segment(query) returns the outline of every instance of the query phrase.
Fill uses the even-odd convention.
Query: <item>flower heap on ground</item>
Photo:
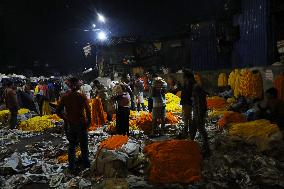
[[[18,127],[20,130],[27,131],[41,132],[47,129],[51,128],[55,126],[55,122],[59,122],[62,121],[58,116],[54,114],[54,115],[36,116],[27,120],[23,121],[21,121]]]
[[[0,112],[0,122],[2,123],[6,123],[8,120],[9,114],[10,114],[9,110],[3,110],[1,111]]]
[[[171,140],[165,141],[155,142],[146,146],[144,149],[144,151],[150,159],[150,163],[149,182],[156,184],[170,184],[174,183],[191,184],[200,181],[201,177],[201,168],[202,158],[199,146],[195,141],[181,140]]]
[[[268,149],[269,149],[269,144],[273,141],[281,141],[283,136],[279,128],[276,124],[271,124],[270,121],[262,119],[263,120],[259,120],[248,122],[232,124],[229,128],[229,130],[228,134],[233,137],[237,137],[251,144],[255,144],[261,152],[262,151]]]
[[[131,111],[130,115],[130,119],[129,123],[130,127],[130,131],[136,130],[140,130],[145,132],[147,134],[151,133],[152,129],[152,114],[148,112],[142,111],[143,112]],[[166,124],[170,124],[173,125],[177,124],[180,120],[178,116],[176,116],[171,112],[167,112],[166,115]],[[107,130],[107,131],[114,132],[116,127],[116,124],[114,120],[113,122],[108,125]]]
[[[212,97],[207,97],[207,105],[208,109],[213,110],[226,110],[228,106],[228,104],[226,100],[227,99],[221,98],[223,97],[214,96]]]
[[[223,128],[228,125],[234,123],[242,123],[247,121],[246,116],[238,112],[235,112],[225,111],[222,118],[220,119],[219,120],[217,124],[220,127],[218,128]]]
[[[128,142],[128,138],[129,139],[127,135],[114,135],[110,137],[101,142],[101,145],[100,143],[99,149],[105,148],[106,149],[111,150],[115,150],[121,147]]]
[[[8,117],[9,119],[10,114],[9,110],[4,110],[0,111],[0,122],[3,123],[7,123],[8,121]],[[21,115],[29,113],[29,110],[27,109],[21,108],[23,109],[18,110],[18,115]]]
[[[166,96],[166,111],[169,112],[181,113],[182,112],[182,108],[180,104],[181,99],[177,96],[171,93],[166,93],[165,98]]]

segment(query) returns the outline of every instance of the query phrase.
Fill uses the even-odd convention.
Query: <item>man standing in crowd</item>
[[[113,100],[117,102],[116,119],[116,124],[117,134],[124,135],[129,135],[129,124],[130,106],[130,96],[128,92],[128,86],[124,84],[118,84],[120,85],[116,85],[113,89]]]
[[[121,81],[126,88],[126,89],[129,94],[131,98],[131,110],[135,110],[135,103],[133,89],[133,84],[135,84],[131,82],[131,78],[129,74],[123,74],[121,80]]]
[[[16,89],[11,81],[8,81],[6,85],[6,88],[3,94],[3,98],[4,98],[6,104],[6,108],[8,108],[10,112],[10,129],[15,129],[17,125],[17,116],[19,105],[18,107],[18,102],[17,98]]]
[[[141,107],[143,111],[145,111],[144,98],[144,84],[142,79],[141,79],[139,74],[136,74],[135,76],[134,93],[137,106],[137,111],[141,111]]]
[[[207,110],[207,102],[206,98],[207,94],[202,88],[202,87],[195,82],[195,80],[192,81],[194,81],[194,85],[192,93],[193,101],[193,123],[190,127],[190,134],[191,140],[194,140],[196,135],[197,130],[198,130],[203,140],[203,151],[205,155],[209,155],[210,154],[210,150],[208,142],[208,137],[207,132],[205,126],[205,121]]]
[[[183,134],[182,132],[183,137],[186,137],[188,135],[188,131],[189,127],[192,123],[192,94],[194,83],[194,76],[191,72],[185,71],[183,77],[184,81],[184,85],[182,89],[181,96],[181,100],[180,104],[182,105],[182,116],[184,123]]]
[[[153,119],[152,133],[150,134],[154,135],[158,125],[158,121],[162,122],[161,123],[161,134],[164,134],[165,121],[166,111],[166,100],[165,96],[167,85],[167,84],[162,78],[158,77],[156,77],[155,79],[154,77],[153,85],[151,91],[151,97],[153,101],[152,117]]]
[[[84,169],[90,167],[90,164],[88,154],[89,154],[88,147],[88,133],[87,131],[90,126],[91,118],[91,114],[89,105],[86,96],[78,92],[80,88],[80,83],[78,79],[73,77],[68,80],[68,85],[71,90],[64,95],[58,104],[57,113],[65,122],[66,130],[67,137],[69,141],[68,156],[69,165],[69,169],[73,174],[75,170],[75,151],[77,142],[79,140],[82,157]],[[63,113],[64,107],[65,109],[65,113]]]

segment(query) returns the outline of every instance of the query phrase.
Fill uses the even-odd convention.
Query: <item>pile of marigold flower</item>
[[[146,146],[144,149],[144,151],[150,159],[150,163],[149,182],[156,184],[168,184],[175,183],[190,184],[201,180],[201,168],[202,158],[199,146],[195,141],[185,140],[171,140],[165,141],[155,142]]]
[[[129,128],[130,131],[136,130],[140,130],[145,132],[147,134],[151,132],[152,128],[152,115],[151,113],[142,111],[142,112],[131,111],[130,115]],[[178,123],[179,123],[180,119],[179,117],[175,115],[171,112],[167,112],[166,115],[166,120],[165,118],[166,124],[169,124],[174,125]],[[114,132],[115,131],[116,123],[117,122],[113,121],[107,127],[107,131],[112,132]]]
[[[56,115],[46,115],[44,116],[36,116],[27,120],[21,121],[18,127],[20,130],[27,131],[41,132],[49,128],[51,128],[55,126],[55,122],[63,121]]]
[[[166,93],[165,98],[166,96],[166,111],[169,112],[180,112],[178,113],[182,112],[182,108],[180,104],[180,99],[181,101],[180,97],[177,96],[171,93]]]
[[[215,110],[226,110],[228,105],[227,101],[224,98],[216,96],[212,96],[214,97],[208,97],[207,100],[207,105],[208,109]]]
[[[246,116],[242,114],[237,112],[233,112],[227,111],[228,112],[224,112],[224,114],[222,118],[220,119],[219,120],[217,124],[218,124],[219,128],[223,128],[227,125],[233,123],[242,123],[247,121]]]
[[[2,123],[6,123],[8,120],[8,118],[10,114],[9,110],[3,110],[1,111],[0,112],[0,122]]]
[[[9,118],[10,114],[9,110],[3,110],[1,111],[0,112],[0,123],[7,123]],[[18,110],[18,115],[21,115],[29,113],[29,110],[24,108]]]
[[[110,137],[101,142],[101,143],[99,147],[99,149],[105,148],[106,149],[111,150],[115,150],[121,147],[128,142],[128,136],[126,135],[114,135]]]
[[[255,144],[258,148],[260,151],[268,149],[271,141],[281,141],[283,137],[283,135],[280,130],[278,126],[275,124],[270,123],[270,121],[262,119],[263,120],[259,120],[248,122],[232,124],[229,129],[228,133],[229,135],[234,137],[238,137],[250,144]]]

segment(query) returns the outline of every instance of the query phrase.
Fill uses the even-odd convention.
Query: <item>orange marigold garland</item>
[[[202,158],[199,146],[195,141],[181,140],[170,140],[166,141],[155,142],[145,147],[144,151],[149,157],[151,165],[150,171],[149,178],[150,183],[159,184],[181,183],[186,184],[190,184],[201,180],[201,168]]]
[[[262,98],[263,90],[263,82],[261,74],[259,71],[252,71],[247,69],[243,69],[240,73],[240,77],[239,92],[241,96],[253,98]]]
[[[106,117],[106,113],[104,111],[101,100],[100,98],[97,98],[90,100],[91,112],[91,125],[90,130],[94,130],[99,127],[106,123],[107,119]]]

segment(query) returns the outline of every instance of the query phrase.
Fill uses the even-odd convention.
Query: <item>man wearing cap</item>
[[[88,135],[87,131],[90,126],[91,118],[91,114],[89,105],[88,100],[86,96],[78,92],[80,88],[80,83],[78,79],[73,77],[68,80],[67,85],[71,90],[64,95],[60,101],[58,105],[57,112],[58,116],[62,118],[67,126],[66,132],[69,143],[68,153],[69,169],[71,172],[75,172],[75,151],[77,143],[79,140],[82,157],[84,169],[90,167],[90,164],[88,154],[89,154],[88,147]],[[65,110],[63,114],[64,107]]]

